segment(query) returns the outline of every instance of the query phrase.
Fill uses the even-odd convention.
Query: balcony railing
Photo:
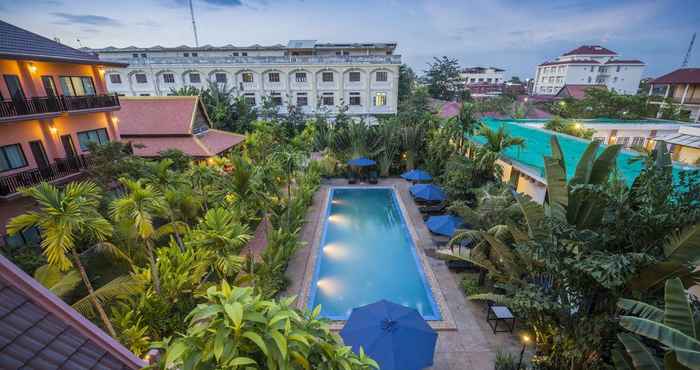
[[[128,62],[132,66],[161,65],[189,65],[196,64],[219,65],[239,64],[240,65],[268,65],[273,64],[280,65],[331,65],[354,64],[401,64],[401,55],[363,55],[361,56],[272,56],[250,57],[235,57],[231,56],[221,57],[201,57],[195,58],[173,57],[154,57],[134,59],[124,58],[109,58],[109,60]]]
[[[88,167],[89,163],[89,157],[82,155],[81,156],[64,158],[57,159],[47,167],[30,169],[5,176],[0,176],[0,196],[6,196],[16,193],[20,188],[33,186],[43,182],[48,182],[79,173],[82,170]]]
[[[66,96],[56,96],[38,97],[0,101],[0,119],[4,119],[31,115],[66,112],[80,110],[119,107],[119,100],[117,95],[107,95]]]

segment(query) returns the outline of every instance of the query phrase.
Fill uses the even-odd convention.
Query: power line
[[[696,37],[696,33],[693,33],[689,46],[685,55],[685,57],[681,67],[685,69],[688,65],[689,61],[692,51]]]
[[[195,17],[194,13],[192,0],[189,0],[189,5],[191,16],[193,32],[194,33],[195,45],[197,48],[199,45],[197,31]]]

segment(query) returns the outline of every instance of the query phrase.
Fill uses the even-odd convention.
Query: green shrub
[[[479,273],[469,273],[463,275],[461,280],[460,285],[465,295],[469,296],[488,292],[487,288],[483,286],[479,286]]]
[[[499,350],[496,354],[495,361],[495,370],[521,370],[518,367],[517,361],[515,356],[507,352],[503,352]]]

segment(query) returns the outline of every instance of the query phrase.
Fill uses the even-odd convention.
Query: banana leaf
[[[700,260],[700,224],[692,226],[672,235],[664,246],[664,253],[670,260],[682,263],[697,264]]]
[[[648,319],[659,322],[662,322],[664,319],[664,311],[656,307],[643,302],[624,298],[617,301],[617,306],[628,314]]]
[[[563,221],[567,221],[568,192],[565,169],[561,165],[559,161],[551,157],[544,157],[545,169],[545,175],[547,182],[549,216],[558,220]]]
[[[693,338],[697,338],[695,329],[693,316],[687,294],[683,287],[682,282],[678,279],[673,279],[666,282],[665,291],[665,301],[664,324],[676,329]]]
[[[640,370],[662,370],[661,365],[653,355],[650,349],[648,348],[635,337],[632,335],[624,333],[618,334],[618,338],[625,348],[628,354],[631,359],[635,369]]]

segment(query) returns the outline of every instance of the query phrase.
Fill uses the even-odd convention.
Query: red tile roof
[[[199,101],[198,96],[175,96],[173,97],[119,97],[121,109],[113,114],[118,118],[119,131],[122,136],[139,135],[187,135],[191,134],[193,121]]]
[[[146,157],[157,157],[161,151],[169,149],[178,149],[190,156],[200,158],[204,158],[217,155],[241,143],[245,140],[245,136],[212,129],[210,129],[200,134],[184,136],[140,137],[124,138],[133,144],[133,150],[135,155]]]
[[[681,83],[700,84],[700,68],[681,68],[653,80],[649,83],[656,84],[668,84]]]
[[[81,370],[94,369],[117,370],[134,370],[143,368],[146,364],[123,346],[4,257],[0,254],[0,369],[68,369]]]
[[[603,89],[607,90],[607,85],[579,85],[567,84],[562,87],[556,95],[558,97],[564,97],[569,96],[575,99],[579,100],[585,98],[585,93],[587,89]]]
[[[440,108],[439,115],[442,118],[448,119],[457,115],[458,115],[461,107],[461,104],[458,102],[447,102]]]
[[[645,63],[639,60],[611,60],[605,63],[606,64],[627,64],[644,65]]]
[[[597,61],[593,60],[570,60],[568,61],[556,61],[546,62],[539,65],[540,66],[558,65],[569,64],[585,64],[589,65],[594,64],[601,64]]]
[[[565,56],[578,55],[617,55],[617,53],[599,45],[583,45],[579,47],[568,52],[562,55]]]

